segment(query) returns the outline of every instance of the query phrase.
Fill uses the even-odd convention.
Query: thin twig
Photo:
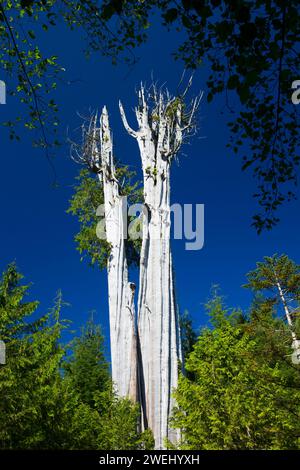
[[[54,185],[57,181],[57,176],[55,167],[52,161],[48,150],[50,146],[47,140],[46,134],[39,107],[37,95],[34,87],[28,74],[20,52],[12,29],[10,25],[4,9],[0,3],[0,9],[6,25],[8,29],[10,37],[11,37],[15,51],[17,55],[18,60],[27,82],[31,91],[33,98],[35,110],[39,123],[43,139],[46,157],[49,164],[53,172],[54,178]]]

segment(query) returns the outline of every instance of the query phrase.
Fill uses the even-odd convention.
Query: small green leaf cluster
[[[99,180],[86,169],[82,169],[77,179],[77,184],[73,195],[67,212],[75,216],[78,220],[80,226],[80,230],[75,236],[75,241],[79,252],[82,256],[82,260],[87,258],[91,265],[97,265],[102,269],[107,268],[107,260],[109,256],[111,247],[105,239],[99,239],[96,234],[96,227],[100,219],[96,213],[98,206],[104,204],[103,188]],[[142,192],[138,182],[134,182],[135,174],[126,166],[118,165],[116,169],[116,177],[120,184],[120,192],[122,196],[127,196],[129,203],[142,202]],[[129,264],[134,265],[138,263],[141,240],[136,240],[126,239],[126,246]],[[129,217],[128,224],[131,221]]]

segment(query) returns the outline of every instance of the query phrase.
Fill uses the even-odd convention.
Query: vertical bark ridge
[[[100,121],[100,136],[99,163],[103,185],[104,195],[105,215],[106,233],[107,241],[110,245],[110,253],[107,266],[108,278],[109,309],[110,331],[112,378],[119,396],[128,396],[135,401],[137,400],[137,360],[136,337],[136,318],[134,301],[135,285],[128,280],[128,266],[125,247],[125,235],[128,229],[125,225],[126,201],[120,194],[118,181],[115,176],[112,139],[109,126],[108,113],[104,107]]]
[[[145,226],[148,233],[143,242],[142,255],[146,254],[147,263],[141,262],[140,283],[140,293],[138,305],[139,311],[138,321],[141,346],[141,353],[144,372],[145,399],[144,408],[148,424],[154,434],[157,449],[164,449],[164,439],[177,440],[178,433],[170,429],[168,421],[173,408],[174,402],[171,397],[172,389],[177,386],[178,378],[178,361],[180,354],[178,350],[179,343],[178,338],[179,331],[176,327],[176,313],[171,259],[170,238],[170,204],[169,167],[159,155],[156,161],[157,175],[159,179],[163,170],[165,177],[164,181],[159,180],[156,184],[148,175],[144,164],[145,205],[151,209],[151,216],[149,222],[145,222]],[[146,157],[142,160],[147,161]]]
[[[178,386],[178,366],[182,359],[178,311],[175,296],[173,269],[170,241],[170,166],[173,158],[180,148],[184,137],[195,130],[194,116],[200,102],[201,94],[192,100],[188,109],[183,102],[191,83],[191,78],[182,96],[171,97],[168,91],[158,91],[153,84],[148,95],[151,105],[147,103],[143,84],[138,93],[138,105],[135,110],[136,118],[140,129],[136,131],[129,126],[122,104],[120,102],[120,113],[125,128],[129,134],[137,140],[142,164],[144,188],[144,203],[150,215],[143,214],[143,237],[140,264],[138,307],[138,331],[140,350],[140,382],[143,392],[140,396],[144,421],[153,431],[156,449],[163,449],[165,437],[173,442],[179,439],[179,431],[170,428],[169,421],[174,405],[172,390]]]

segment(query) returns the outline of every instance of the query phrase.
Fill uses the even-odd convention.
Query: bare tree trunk
[[[91,123],[88,134],[88,142],[81,159],[88,163],[89,167],[98,173],[104,191],[106,238],[110,246],[110,255],[108,261],[108,279],[112,377],[120,396],[129,396],[134,400],[138,398],[142,409],[143,427],[152,429],[157,449],[164,449],[164,438],[174,442],[179,439],[179,430],[171,429],[168,423],[174,406],[172,390],[177,387],[179,366],[182,359],[178,313],[175,298],[172,258],[170,244],[170,166],[173,158],[180,148],[184,138],[195,128],[193,118],[199,104],[201,96],[192,100],[190,108],[186,108],[183,99],[190,85],[191,80],[183,95],[171,98],[168,91],[158,93],[153,85],[151,98],[153,107],[148,109],[142,85],[139,94],[139,105],[136,109],[136,115],[139,126],[137,133],[129,127],[121,102],[120,109],[123,122],[129,134],[136,138],[139,146],[143,170],[145,213],[143,217],[143,237],[140,262],[140,277],[137,326],[134,307],[134,295],[135,287],[128,279],[128,268],[125,250],[125,200],[121,197],[115,173],[112,150],[112,142],[107,111],[104,107],[100,121],[100,133],[97,127],[97,118]]]
[[[112,379],[120,396],[129,396],[136,401],[137,397],[136,358],[135,310],[134,301],[135,285],[128,280],[128,268],[125,247],[125,239],[127,228],[125,224],[127,208],[125,198],[120,195],[118,182],[115,176],[115,169],[114,165],[112,139],[110,131],[107,111],[105,107],[102,113],[100,125],[100,142],[101,166],[102,172],[100,173],[103,184],[105,208],[106,237],[110,247],[110,252],[107,269],[108,276],[109,307]]]
[[[177,387],[179,363],[182,359],[178,315],[174,292],[174,285],[172,259],[170,244],[170,167],[172,158],[181,146],[184,127],[181,101],[176,98],[170,98],[168,94],[157,93],[153,86],[154,106],[150,111],[144,95],[143,85],[139,93],[139,105],[136,109],[136,115],[140,130],[134,131],[129,126],[122,105],[120,104],[121,116],[125,127],[129,134],[137,139],[141,156],[144,184],[144,202],[146,210],[143,216],[143,238],[140,263],[140,277],[138,307],[138,329],[141,357],[141,386],[144,391],[142,399],[143,425],[152,429],[157,449],[163,449],[165,437],[174,442],[179,438],[179,431],[169,427],[169,420],[174,404],[171,391]],[[191,117],[199,104],[195,100],[185,129],[191,124]]]
[[[287,302],[280,283],[276,274],[275,272],[276,284],[279,294],[280,299],[283,305],[283,306],[287,321],[291,331],[292,341],[292,347],[294,351],[293,356],[292,354],[292,359],[294,363],[299,364],[300,362],[300,340],[298,340],[295,332],[291,314],[289,310]]]
[[[108,114],[104,106],[100,120],[100,129],[97,116],[91,119],[88,130],[83,129],[83,147],[80,153],[79,160],[87,165],[89,169],[97,173],[100,183],[103,188],[105,212],[105,232],[106,240],[110,246],[110,251],[107,264],[108,279],[109,309],[112,377],[118,396],[128,396],[136,402],[138,395],[137,384],[137,348],[135,307],[134,303],[135,285],[128,280],[128,268],[125,245],[125,237],[127,233],[127,199],[121,196],[114,166],[112,137],[110,132]]]
[[[144,234],[142,247],[140,269],[140,287],[138,305],[138,323],[146,400],[143,407],[144,420],[154,433],[157,449],[163,448],[163,439],[168,438],[174,441],[178,436],[178,432],[169,430],[168,419],[172,410],[173,401],[171,397],[172,389],[177,387],[180,353],[178,348],[179,342],[179,334],[177,313],[175,300],[170,243],[170,204],[169,163],[158,154],[156,162],[157,174],[157,182],[148,176],[145,170],[152,161],[151,156],[143,154],[142,158],[144,175],[144,189],[145,204],[149,214],[144,214],[143,225]]]

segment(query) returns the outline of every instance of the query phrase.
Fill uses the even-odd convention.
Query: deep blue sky
[[[251,175],[240,171],[241,160],[226,148],[228,135],[223,97],[210,104],[204,98],[200,110],[200,129],[197,137],[184,149],[178,165],[174,164],[172,179],[172,199],[180,203],[205,203],[205,247],[200,251],[185,251],[183,242],[176,241],[173,245],[178,297],[181,310],[189,309],[196,327],[207,322],[202,305],[208,298],[212,284],[220,285],[229,305],[248,308],[251,294],[240,286],[245,282],[245,274],[265,255],[284,252],[299,262],[299,202],[286,205],[280,213],[282,223],[271,232],[258,236],[250,225],[256,207],[251,195],[255,188]],[[69,158],[68,146],[58,151],[55,162],[60,184],[58,189],[51,189],[51,173],[42,151],[32,148],[28,134],[24,132],[22,143],[9,142],[5,128],[0,127],[1,153],[0,189],[1,195],[1,270],[14,259],[19,268],[32,283],[31,296],[41,301],[41,310],[49,308],[57,290],[61,288],[65,299],[72,305],[64,311],[64,316],[73,320],[76,328],[85,322],[91,310],[97,310],[96,318],[103,326],[108,337],[108,318],[106,274],[81,262],[73,240],[78,227],[76,220],[65,213],[79,167]],[[136,52],[141,59],[130,71],[124,63],[113,67],[109,61],[98,55],[87,61],[82,53],[83,45],[81,34],[68,32],[67,37],[63,28],[54,33],[45,33],[44,49],[49,53],[59,55],[61,64],[66,68],[65,80],[79,80],[71,85],[61,85],[56,97],[60,110],[62,135],[82,124],[77,114],[108,105],[114,136],[116,156],[139,170],[139,157],[136,142],[127,135],[122,126],[118,109],[118,99],[122,98],[129,120],[134,126],[134,116],[131,110],[136,101],[135,90],[141,80],[150,80],[151,73],[161,82],[167,82],[169,89],[175,89],[183,69],[183,64],[174,60],[171,55],[180,39],[179,35],[168,33],[157,25],[152,31],[149,42]],[[205,77],[208,71],[204,66],[195,74],[193,92],[205,91]],[[8,99],[7,106],[0,106],[0,120],[5,120],[8,114],[20,113],[19,104]]]

